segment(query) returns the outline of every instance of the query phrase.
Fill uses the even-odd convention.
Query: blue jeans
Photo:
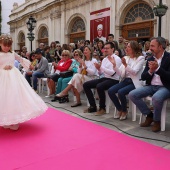
[[[109,87],[108,94],[110,98],[114,104],[117,110],[120,111],[127,112],[127,104],[126,95],[131,91],[134,89],[135,89],[135,87],[131,79],[129,78],[125,78],[123,81],[115,85],[110,88]],[[118,98],[117,96],[116,94],[118,94]]]
[[[33,89],[36,90],[37,90],[37,86],[38,78],[43,78],[44,77],[44,73],[35,72],[32,74],[33,82]]]
[[[63,78],[60,77],[57,82],[56,89],[56,94],[58,94],[62,91],[68,86],[68,82],[72,79],[72,75],[71,77]]]
[[[161,113],[163,105],[163,103],[166,99],[170,98],[170,91],[166,88],[162,86],[154,85],[149,85],[151,86],[146,86],[139,88],[136,89],[130,92],[129,95],[130,100],[137,106],[142,114],[147,115],[151,112],[147,105],[143,100],[143,98],[148,96],[152,96],[152,102],[154,110],[154,118],[153,116],[154,121],[160,121],[161,119]]]

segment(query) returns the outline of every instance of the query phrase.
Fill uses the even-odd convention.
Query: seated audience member
[[[109,96],[114,104],[117,110],[117,113],[115,117],[114,118],[122,120],[125,120],[127,117],[127,104],[126,95],[131,91],[134,89],[142,86],[142,82],[138,79],[140,79],[143,68],[144,63],[145,61],[145,57],[140,55],[142,54],[141,53],[138,42],[136,41],[130,41],[127,46],[126,51],[127,56],[123,57],[122,60],[122,64],[120,67],[118,66],[117,65],[113,57],[112,59],[111,57],[110,61],[113,65],[113,70],[121,77],[122,81],[119,83],[111,87],[110,88],[108,91]]]
[[[83,56],[83,52],[82,54],[81,50],[77,49],[78,50],[75,50],[73,54],[74,54],[74,58],[72,63],[69,69],[67,69],[73,71],[74,74],[76,74],[78,70],[78,68],[80,64],[78,61],[80,57],[81,59]],[[74,76],[69,76],[71,77],[64,78],[60,77],[58,80],[56,87],[56,94],[58,94],[62,91],[67,87],[68,83],[72,78]],[[52,102],[55,101],[59,100],[60,103],[62,103],[66,102],[65,98],[61,99],[63,98],[58,98],[56,95],[53,100],[52,101]],[[81,105],[82,104],[78,102],[74,104],[71,106],[74,107]]]
[[[118,49],[122,50],[120,49],[124,49],[124,39],[122,35],[119,36],[119,40]]]
[[[44,57],[45,55],[44,51],[45,45],[44,43],[39,43],[39,47],[36,49],[40,49],[41,51],[42,56]]]
[[[94,58],[92,58],[92,51],[90,47],[89,46],[85,46],[84,51],[84,55],[85,59],[84,60],[80,58],[78,60],[80,64],[78,69],[78,73],[75,74],[72,78],[68,84],[68,86],[60,93],[56,95],[58,98],[62,98],[64,97],[68,102],[68,91],[72,89],[73,89],[75,96],[76,96],[77,106],[81,105],[80,93],[83,89],[83,83],[90,80],[94,79],[98,76],[98,72],[94,64],[95,63],[97,63],[97,60]]]
[[[169,52],[170,52],[169,46],[170,44],[168,39],[166,39],[166,51]]]
[[[79,47],[78,47],[83,53],[85,45],[85,41],[84,40],[80,40],[80,42],[78,44]]]
[[[85,46],[91,45],[90,44],[90,40],[85,40]]]
[[[56,49],[56,42],[52,41],[54,42],[51,42],[49,51],[50,55],[50,56],[53,60],[54,62],[54,58]],[[45,52],[45,49],[44,50]]]
[[[67,50],[71,52],[70,48],[68,44],[63,44],[61,48],[62,48],[62,52],[64,50]]]
[[[107,41],[109,42],[113,42],[114,40],[114,35],[112,34],[108,34],[108,38]]]
[[[69,43],[69,47],[71,52],[74,52],[75,48],[76,48],[75,43]]]
[[[42,56],[42,52],[41,49],[37,49],[35,52],[35,57],[38,61],[38,62],[35,67],[35,70],[31,72],[33,73],[31,74],[26,74],[25,76],[30,85],[31,85],[31,81],[30,79],[32,75],[33,81],[33,88],[37,93],[37,86],[38,78],[42,78],[49,74],[48,62],[46,58]],[[34,67],[35,66],[30,66],[31,71]]]
[[[27,51],[27,47],[25,46],[22,47],[21,55],[22,57],[27,59],[26,55]]]
[[[36,66],[38,62],[38,61],[35,56],[35,54],[33,51],[30,55],[30,60],[31,64],[29,69],[27,70],[23,69],[24,73],[23,71],[23,74],[26,78],[26,75],[31,76],[32,76],[33,71],[34,71]],[[31,82],[27,82],[31,85],[29,86],[32,86]]]
[[[90,107],[83,112],[90,112],[88,113],[95,112],[97,113],[94,115],[102,115],[106,113],[105,108],[105,90],[107,90],[112,86],[115,84],[119,83],[119,77],[113,69],[113,65],[112,64],[109,60],[109,58],[115,58],[115,61],[119,67],[121,64],[121,59],[117,56],[113,54],[114,50],[114,44],[111,42],[107,42],[104,47],[105,53],[107,57],[102,60],[101,64],[97,63],[97,62],[94,64],[99,73],[99,74],[103,73],[104,77],[97,79],[88,81],[83,84],[83,87],[86,95],[90,104]],[[95,99],[92,90],[90,89],[95,88],[96,88],[98,93],[99,99],[99,109],[97,112],[97,109]]]
[[[93,58],[95,58],[99,64],[100,63],[101,63],[100,53],[98,51],[94,51],[93,54]]]
[[[121,50],[119,49],[118,50],[114,50],[116,51],[113,53],[121,58],[122,57]]]
[[[66,50],[63,50],[62,53],[62,59],[57,63],[53,62],[52,64],[54,67],[54,71],[55,73],[48,75],[48,79],[47,79],[49,90],[50,88],[50,95],[56,94],[55,93],[55,84],[58,80],[60,77],[60,72],[67,71],[71,65],[72,61],[71,58],[70,60],[71,55],[70,51]]]
[[[95,51],[98,51],[100,55],[101,60],[102,59],[106,56],[104,56],[104,42],[101,40],[100,39],[97,43],[97,49],[96,47]]]
[[[56,48],[54,55],[55,62],[58,63],[61,59],[62,49],[60,44],[58,44],[57,43]]]
[[[138,88],[134,90],[129,93],[129,97],[136,105],[139,109],[142,114],[147,115],[145,122],[140,125],[142,127],[146,127],[150,126],[153,121],[154,123],[152,127],[152,131],[155,132],[160,131],[161,127],[160,125],[162,106],[163,108],[163,103],[166,99],[170,98],[170,53],[169,53],[165,51],[166,45],[166,41],[164,38],[160,37],[154,37],[152,39],[151,38],[150,47],[151,52],[152,50],[153,56],[148,59],[146,65],[146,66],[141,76],[142,80],[146,82],[146,86],[139,88]],[[148,96],[152,96],[152,102],[154,110],[153,109],[153,113],[146,104],[143,98]]]
[[[150,46],[150,41],[146,41],[144,44],[144,51],[147,52],[149,50]]]
[[[54,61],[54,57],[52,58],[49,52],[50,50],[50,46],[46,46],[44,49],[44,52],[45,56],[44,57],[49,61],[47,62],[52,63]]]
[[[124,47],[125,48],[121,49],[121,58],[125,56],[126,56],[126,48],[129,42],[128,40],[124,40]]]

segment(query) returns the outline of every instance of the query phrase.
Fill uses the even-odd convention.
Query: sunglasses
[[[80,56],[78,54],[74,54],[74,56]]]
[[[62,47],[60,46],[55,46],[58,47]]]
[[[69,56],[66,54],[62,54],[63,58],[65,56]]]

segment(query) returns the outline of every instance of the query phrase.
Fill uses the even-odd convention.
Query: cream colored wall
[[[82,18],[85,24],[86,30],[86,39],[90,39],[90,13],[97,10],[110,7],[111,11],[110,29],[110,33],[112,33],[115,35],[115,39],[118,39],[120,33],[121,25],[121,18],[128,6],[132,4],[138,0],[60,0],[42,0],[44,1],[38,0],[28,0],[27,2],[17,8],[17,9],[13,10],[10,16],[11,35],[17,40],[19,32],[22,31],[24,32],[27,38],[27,35],[28,31],[25,24],[30,15],[33,14],[37,21],[37,25],[34,31],[36,38],[33,42],[33,46],[38,47],[38,32],[41,26],[45,25],[48,31],[49,35],[49,42],[59,40],[61,44],[70,42],[69,41],[70,25],[74,18],[78,16]],[[169,31],[170,27],[169,25],[170,9],[168,9],[166,16],[162,16],[162,36],[166,38],[170,39],[170,35]],[[159,3],[159,0],[144,0],[153,7],[154,5]],[[158,17],[155,17],[154,34],[157,37],[157,29]],[[30,48],[30,43],[26,37],[26,47]],[[163,0],[163,3],[166,3],[170,7],[170,0]],[[18,48],[17,42],[15,40],[14,49]]]

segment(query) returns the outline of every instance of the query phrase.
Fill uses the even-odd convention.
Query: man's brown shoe
[[[153,118],[151,117],[146,117],[145,122],[140,124],[141,127],[149,127],[153,121]]]
[[[96,112],[95,115],[96,116],[100,116],[106,114],[106,110],[101,108],[102,109],[98,109],[100,110]]]
[[[152,131],[155,132],[157,132],[161,130],[161,126],[160,121],[154,121],[154,123],[152,127]]]

